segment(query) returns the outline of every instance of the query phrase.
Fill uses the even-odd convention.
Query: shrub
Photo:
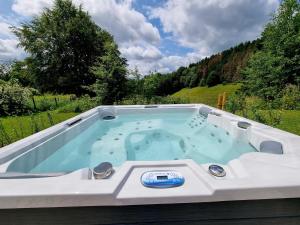
[[[225,109],[230,112],[234,114],[238,111],[241,111],[245,109],[246,103],[246,99],[245,95],[240,92],[234,94],[229,96],[225,106]]]
[[[290,110],[294,110],[299,108],[300,102],[300,88],[295,85],[287,85],[283,91],[282,92],[283,94],[281,99],[280,100],[281,106],[283,109]]]
[[[29,112],[28,100],[32,94],[30,90],[21,86],[17,83],[14,83],[1,81],[0,84],[0,114],[1,116],[14,115],[18,115]]]
[[[159,96],[155,96],[151,98],[147,98],[143,96],[138,95],[136,96],[132,96],[123,100],[120,102],[118,102],[118,104],[125,105],[138,105],[157,104],[183,104],[188,103],[188,101],[180,98],[177,98],[169,96],[163,97]]]
[[[80,113],[88,110],[97,106],[96,100],[87,96],[80,98],[73,101],[66,105],[61,107],[58,111],[60,112],[67,113],[71,112]]]

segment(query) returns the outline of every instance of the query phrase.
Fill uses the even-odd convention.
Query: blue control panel
[[[166,188],[177,187],[183,185],[185,180],[183,176],[179,172],[166,170],[167,171],[158,170],[160,171],[149,171],[142,174],[141,178],[141,182],[145,187],[156,188]]]

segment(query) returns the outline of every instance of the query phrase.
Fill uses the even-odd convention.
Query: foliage
[[[33,134],[38,131],[45,129],[55,124],[59,123],[78,114],[75,113],[61,113],[57,111],[53,111],[49,112],[46,112],[24,116],[13,116],[0,119],[0,148],[6,145],[26,137]]]
[[[230,96],[226,104],[226,110],[227,110],[232,113],[241,115],[242,116],[246,118],[254,120],[261,123],[267,124],[273,126],[277,126],[281,123],[282,117],[282,112],[278,110],[274,110],[274,101],[266,101],[260,98],[254,96],[252,97],[248,97],[243,93],[239,91],[234,94],[234,95]]]
[[[183,99],[177,98],[170,96],[163,97],[159,96],[154,96],[150,98],[147,98],[143,96],[138,96],[132,96],[121,101],[119,104],[124,105],[139,105],[158,104],[183,104],[188,103],[187,101]]]
[[[59,108],[58,111],[58,112],[63,113],[81,113],[88,110],[93,108],[97,106],[97,104],[96,100],[89,97],[89,96],[85,96],[75,100],[68,104]]]
[[[295,85],[287,85],[285,89],[282,91],[283,95],[281,99],[280,98],[281,103],[281,107],[284,109],[289,110],[294,110],[300,107],[300,88]]]
[[[20,115],[20,114],[28,112],[29,108],[27,103],[28,103],[29,98],[32,94],[28,88],[24,88],[22,87],[17,83],[8,82],[0,81],[0,116],[15,115]]]
[[[120,56],[121,55],[116,44],[110,42],[106,42],[105,46],[107,50],[107,54],[103,56],[98,58],[96,65],[92,69],[93,74],[96,78],[96,82],[88,89],[96,94],[97,102],[100,104],[112,104],[120,100],[126,96],[127,92],[127,78],[126,59]]]
[[[252,94],[260,96],[266,99],[274,99],[277,97],[281,97],[282,91],[287,84],[291,84],[300,85],[300,2],[297,0],[284,0],[281,5],[277,13],[273,15],[273,19],[266,27],[262,35],[262,47],[261,51],[255,54],[244,71],[246,81],[244,87],[244,89]]]
[[[10,79],[9,70],[10,72],[10,65],[8,64],[0,64],[0,80],[7,81],[11,80]]]
[[[21,86],[34,87],[34,77],[33,77],[31,72],[33,69],[31,68],[32,66],[30,59],[31,58],[27,58],[26,60],[13,62],[9,71],[9,79],[17,80],[19,84],[23,85]]]
[[[237,92],[232,95],[229,96],[225,105],[225,109],[230,112],[234,114],[239,111],[242,111],[245,107],[246,103],[245,99],[245,95],[241,94],[241,92]]]
[[[150,75],[149,75],[144,78],[143,87],[143,92],[145,96],[145,97],[150,98],[153,96],[162,95],[161,91],[160,93],[160,88],[161,82],[163,75],[162,75],[159,73],[154,73]]]
[[[26,74],[32,74],[34,84],[43,92],[74,93],[78,95],[85,91],[82,87],[94,83],[95,78],[89,69],[95,62],[98,57],[105,55],[104,42],[114,42],[110,35],[95,24],[87,13],[83,11],[81,6],[77,7],[73,5],[71,0],[56,0],[53,8],[44,10],[40,16],[36,17],[27,23],[23,23],[20,28],[14,26],[13,31],[19,39],[21,45],[30,55],[26,60]],[[23,77],[20,73],[17,77]]]
[[[246,93],[250,94],[254,94],[265,99],[273,100],[280,95],[279,90],[283,89],[284,83],[282,76],[283,69],[281,64],[282,58],[276,56],[269,52],[260,51],[255,54],[250,60],[247,68],[242,72],[245,76],[246,80],[245,80],[243,89]]]
[[[216,85],[220,83],[220,78],[216,72],[215,71],[211,71],[213,72],[210,72],[207,78],[206,83],[208,87],[211,87]]]
[[[127,84],[128,88],[128,96],[137,95],[143,95],[144,93],[144,79],[142,79],[142,75],[139,72],[137,68],[136,66],[134,70],[128,70],[128,80]]]
[[[191,88],[199,86],[203,87],[207,86],[211,87],[222,83],[230,83],[240,81],[242,80],[241,70],[245,67],[248,60],[253,53],[258,49],[260,44],[260,40],[255,40],[257,41],[242,43],[234,47],[217,54],[204,59],[196,63],[191,64],[187,67],[181,67],[176,71],[171,73],[165,74],[162,76],[157,76],[156,79],[160,79],[159,85],[156,81],[156,88],[154,92],[158,95],[163,96],[175,93],[183,88]],[[144,78],[146,80],[148,76]]]
[[[58,108],[64,106],[68,104],[72,101],[72,95],[60,95],[47,94],[43,95],[37,96],[32,96],[29,101],[29,106],[32,112],[40,112],[57,109]]]

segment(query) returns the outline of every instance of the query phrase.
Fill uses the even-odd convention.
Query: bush
[[[137,95],[138,96],[133,96],[125,99],[120,102],[118,102],[118,104],[123,105],[139,105],[158,104],[183,104],[188,103],[187,100],[182,99],[169,96],[163,97],[159,96],[155,96],[151,98],[147,98],[143,96]]]
[[[281,106],[283,109],[290,110],[294,110],[299,108],[300,102],[300,88],[295,85],[287,85],[283,91],[282,90],[283,95],[281,99],[280,100]]]
[[[32,94],[30,90],[21,86],[17,83],[14,83],[1,81],[0,84],[0,116],[17,115],[28,113],[30,110],[28,105],[28,101],[30,97]]]
[[[87,96],[80,98],[73,101],[66,105],[59,108],[58,112],[68,113],[70,112],[81,113],[97,106],[96,100]]]
[[[240,92],[234,94],[229,96],[225,106],[225,109],[230,112],[234,114],[238,111],[241,111],[245,109],[246,103],[246,99],[245,95]]]
[[[235,94],[230,96],[225,106],[226,110],[227,110],[235,114],[238,114],[246,118],[254,120],[261,123],[267,124],[272,126],[276,126],[281,123],[282,113],[280,110],[276,110],[277,105],[277,101],[266,101],[256,96],[246,97],[244,93],[239,92]]]

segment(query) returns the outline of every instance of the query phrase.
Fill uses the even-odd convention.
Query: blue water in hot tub
[[[91,168],[105,161],[111,162],[115,166],[120,166],[126,161],[150,161],[192,159],[199,164],[208,163],[218,163],[225,164],[229,161],[245,153],[255,151],[255,149],[246,142],[232,138],[229,133],[222,129],[207,122],[206,118],[194,112],[177,112],[165,113],[138,113],[127,115],[121,115],[112,120],[105,121],[100,119],[80,134],[62,146],[46,159],[42,161],[30,171],[35,173],[52,172],[73,171],[78,169],[87,167]]]

